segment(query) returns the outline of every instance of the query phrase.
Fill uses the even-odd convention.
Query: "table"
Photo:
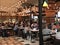
[[[39,30],[31,30],[31,40],[36,38],[37,36],[38,38],[38,34]]]
[[[14,32],[12,28],[9,27],[7,28],[2,29],[5,30],[7,34],[12,35],[14,35]]]

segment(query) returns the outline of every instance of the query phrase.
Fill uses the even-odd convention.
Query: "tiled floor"
[[[12,37],[0,37],[0,45],[23,45],[27,44],[34,45],[39,45],[39,41],[35,40],[35,43],[32,43],[31,40],[23,40],[22,38],[18,37],[14,37],[10,36]]]
[[[19,37],[0,37],[0,45],[23,45],[27,44],[34,45],[39,45],[39,41],[35,41],[35,43],[31,43],[31,41],[29,40],[24,40],[24,42],[20,42],[23,40]]]
[[[13,37],[2,37],[4,38],[0,37],[0,45],[24,45],[19,41],[17,40]]]
[[[35,43],[32,43],[31,40],[23,40],[22,38],[18,37],[14,37],[10,36],[12,37],[0,37],[0,45],[23,45],[27,44],[34,45],[39,45],[39,41],[35,40]]]

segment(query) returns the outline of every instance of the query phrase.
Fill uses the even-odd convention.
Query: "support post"
[[[39,30],[39,45],[45,45],[43,44],[43,40],[42,29],[42,4],[43,0],[38,0],[38,4],[39,10],[38,20]]]

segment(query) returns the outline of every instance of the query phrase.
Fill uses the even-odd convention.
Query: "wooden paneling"
[[[47,10],[46,12],[45,10],[46,16],[47,17],[54,17],[56,12],[54,11],[56,10]]]

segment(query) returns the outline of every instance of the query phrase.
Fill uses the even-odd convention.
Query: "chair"
[[[60,45],[60,40],[59,39],[55,39],[54,44],[55,45]]]
[[[51,41],[52,41],[51,37],[44,40],[43,38],[43,41],[44,45],[51,45]],[[52,36],[49,34],[44,34],[43,37],[46,36]]]

